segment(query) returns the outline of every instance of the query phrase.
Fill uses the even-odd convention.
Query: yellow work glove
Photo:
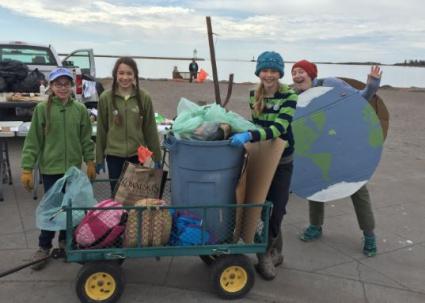
[[[87,169],[87,175],[90,180],[93,181],[96,179],[96,170],[95,163],[93,161],[89,161],[86,163]]]
[[[21,176],[21,182],[26,190],[29,191],[30,191],[34,188],[33,175],[33,174],[31,170],[23,170]]]

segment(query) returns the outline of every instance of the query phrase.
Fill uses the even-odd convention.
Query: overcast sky
[[[344,62],[349,61],[375,61],[383,63],[394,63],[409,59],[425,59],[425,0],[291,0],[236,0],[199,0],[167,1],[103,0],[96,1],[80,0],[67,1],[39,0],[0,0],[0,36],[2,41],[25,41],[44,44],[51,44],[60,52],[69,52],[78,48],[92,48],[99,54],[191,57],[193,49],[197,49],[199,57],[209,58],[205,16],[211,16],[215,39],[216,55],[218,59],[239,59],[248,60],[265,50],[277,50],[288,60],[292,61],[305,58],[314,61]]]

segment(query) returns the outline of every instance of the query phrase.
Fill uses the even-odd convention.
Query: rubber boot
[[[272,257],[272,261],[275,267],[277,267],[281,265],[283,263],[284,259],[282,252],[283,245],[282,232],[280,231],[277,238],[272,247],[271,252]]]
[[[255,267],[257,271],[263,279],[268,280],[273,280],[276,276],[276,269],[273,263],[272,254],[272,246],[273,248],[277,239],[278,238],[273,238],[269,237],[269,241],[266,252],[262,254],[257,254],[258,262],[256,266]]]

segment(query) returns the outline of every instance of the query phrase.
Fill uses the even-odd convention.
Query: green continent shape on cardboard
[[[322,132],[326,122],[326,116],[324,112],[318,112],[311,116],[311,118],[312,122],[316,125],[316,129],[317,127],[319,133]]]
[[[324,179],[329,180],[329,173],[332,160],[332,156],[331,153],[313,153],[312,148],[313,144],[318,140],[322,132],[326,122],[326,116],[324,112],[319,112],[307,118],[312,121],[315,126],[315,130],[307,125],[305,118],[300,118],[293,122],[294,137],[297,138],[295,152],[300,155],[307,158],[311,159],[313,162],[321,171]]]
[[[381,147],[383,143],[384,139],[382,129],[381,129],[379,120],[373,108],[368,104],[366,104],[363,110],[362,114],[363,118],[369,126],[369,130],[368,139],[369,145],[375,148],[377,147]]]
[[[329,173],[332,160],[332,155],[329,153],[314,153],[316,154],[312,154],[308,155],[308,159],[309,157],[320,169],[325,180],[330,180]]]

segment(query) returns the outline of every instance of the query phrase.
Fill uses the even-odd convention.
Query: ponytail
[[[255,101],[253,107],[254,113],[257,115],[261,114],[263,112],[265,105],[264,99],[266,98],[266,94],[265,89],[263,83],[260,83],[257,88],[255,92]],[[280,91],[282,83],[278,82],[278,87],[277,91]]]
[[[264,86],[261,82],[257,87],[256,91],[255,92],[255,101],[253,106],[254,112],[257,115],[261,114],[264,108],[264,103],[265,91]]]
[[[112,107],[113,121],[115,125],[120,126],[122,125],[122,121],[123,119],[121,114],[119,113],[117,104],[115,96],[116,88],[116,83],[117,81],[115,76],[113,80],[111,95],[112,101]]]
[[[49,131],[50,127],[51,110],[53,99],[53,94],[49,94],[47,102],[46,115],[46,122],[44,131],[46,136]]]

